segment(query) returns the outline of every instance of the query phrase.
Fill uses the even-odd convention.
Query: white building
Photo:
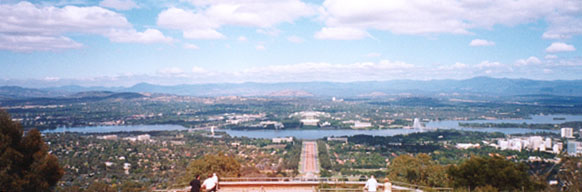
[[[528,148],[532,149],[533,150],[542,150],[542,147],[544,151],[545,149],[545,144],[542,137],[540,136],[531,136],[533,137],[529,137],[528,142],[529,140],[529,144]]]
[[[544,144],[546,149],[551,149],[552,147],[552,142],[551,138],[546,138]]]
[[[293,137],[282,137],[280,138],[272,138],[272,142],[275,143],[289,142],[293,142]]]
[[[266,127],[270,126],[272,125],[275,129],[279,129],[284,128],[284,126],[281,122],[273,121],[261,121],[260,124],[261,126]]]
[[[116,135],[102,135],[104,136],[100,136],[96,137],[99,139],[110,140],[117,140],[118,138],[118,136]]]
[[[139,135],[135,137],[130,137],[122,138],[125,140],[134,141],[132,142],[139,141],[150,141],[151,136],[148,134],[142,134],[144,135]]]
[[[582,142],[574,141],[568,141],[567,144],[567,151],[568,155],[573,156],[582,155]]]
[[[131,167],[131,164],[129,163],[124,163],[123,169],[125,170],[125,174],[128,175],[129,175],[129,171]]]
[[[346,143],[348,143],[348,138],[346,137],[327,137],[327,141],[338,141]]]
[[[367,128],[372,127],[372,124],[369,122],[367,122],[355,121],[353,126],[351,127],[355,129]]]
[[[521,139],[517,138],[510,140],[509,143],[509,148],[510,150],[514,150],[521,151],[524,146],[528,146],[523,144],[526,142],[528,141],[522,141]]]
[[[456,148],[461,149],[477,148],[481,147],[480,146],[480,144],[476,143],[478,144],[466,143],[457,143],[456,146]]]
[[[137,138],[138,141],[149,141],[150,139],[150,135],[148,134],[144,134],[142,135],[138,135]]]
[[[553,145],[552,150],[553,153],[558,154],[562,151],[563,147],[563,144],[561,143],[557,143]]]
[[[317,126],[320,120],[318,119],[301,119],[302,120],[300,120],[302,124],[303,122],[303,125],[313,126]]]
[[[574,138],[573,135],[573,128],[561,128],[561,137],[564,138]]]

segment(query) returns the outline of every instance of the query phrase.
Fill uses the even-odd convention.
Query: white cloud
[[[186,43],[182,46],[187,49],[191,49],[196,50],[200,48],[197,46],[197,45],[189,43]]]
[[[239,36],[238,39],[238,41],[242,42],[246,42],[247,40],[248,39],[244,36]]]
[[[158,15],[157,24],[162,27],[170,29],[175,29],[183,31],[183,37],[191,39],[219,39],[224,38],[224,35],[216,30],[220,26],[207,18],[201,14],[195,13],[183,9],[175,8],[170,8],[163,11]]]
[[[143,32],[136,32],[124,16],[110,10],[94,6],[88,7],[66,6],[62,7],[46,6],[41,6],[26,2],[20,2],[16,4],[0,4],[0,17],[5,19],[0,19],[0,34],[12,38],[10,46],[14,48],[7,48],[5,44],[3,49],[12,50],[41,51],[59,49],[79,48],[81,44],[63,35],[71,33],[94,34],[106,36],[112,41],[117,42],[167,42],[168,38],[163,36],[158,30],[147,30]],[[20,42],[24,44],[17,44]]]
[[[191,30],[187,30],[183,31],[183,36],[184,38],[193,39],[222,39],[226,37],[221,33],[217,31],[210,29],[205,29],[201,30],[197,29],[193,29]]]
[[[440,66],[436,69],[443,70],[452,70],[465,69],[469,67],[467,64],[462,63],[458,62],[454,63],[456,64],[445,66]]]
[[[578,1],[560,0],[551,1],[539,0],[492,1],[470,0],[443,0],[438,3],[421,0],[396,0],[392,1],[376,0],[357,1],[349,0],[325,0],[319,11],[321,20],[325,22],[325,27],[340,27],[355,28],[365,31],[372,29],[391,32],[397,34],[437,34],[441,33],[458,34],[471,34],[470,29],[491,29],[496,25],[514,26],[520,24],[536,22],[541,19],[545,19],[549,24],[545,36],[567,37],[577,34],[582,34],[582,2]]]
[[[52,77],[48,76],[42,79],[45,81],[58,81],[62,78],[58,77]]]
[[[559,57],[556,55],[547,55],[543,58],[548,59],[556,59]]]
[[[574,46],[572,45],[567,44],[562,42],[555,42],[550,45],[550,46],[546,48],[546,52],[565,52],[574,51],[576,50]]]
[[[223,35],[217,32],[220,27],[228,25],[237,26],[258,27],[266,30],[271,29],[281,23],[291,23],[298,18],[313,15],[315,12],[313,7],[298,0],[282,0],[278,1],[264,0],[242,1],[218,0],[214,1],[189,1],[198,8],[194,10],[188,10],[172,7],[161,12],[158,16],[157,22],[160,26],[184,31],[184,38],[204,39],[204,38],[221,36]],[[188,30],[190,35],[186,35]]]
[[[520,59],[516,61],[515,65],[518,66],[525,66],[533,64],[540,64],[541,62],[541,60],[536,57],[532,56],[526,59]]]
[[[113,30],[107,35],[111,41],[116,42],[121,42],[142,43],[169,43],[173,41],[172,37],[167,37],[162,34],[159,30],[153,29],[148,29],[143,32],[138,32],[134,30]]]
[[[112,8],[118,10],[128,10],[139,7],[138,6],[134,1],[130,0],[104,0],[100,2],[99,5],[103,7]]]
[[[365,37],[370,36],[366,31],[355,28],[338,27],[334,27],[328,28],[329,27],[324,27],[319,31],[315,33],[314,37],[317,39],[321,39],[342,40],[354,40],[361,39]]]
[[[287,39],[289,42],[296,43],[300,43],[304,42],[304,39],[300,37],[293,35],[292,36],[288,36]]]
[[[472,46],[491,46],[495,45],[495,42],[481,39],[475,39],[471,41],[469,45]]]
[[[0,18],[11,18],[9,19],[0,19],[0,32],[7,33],[16,33],[39,34],[51,35],[60,34],[68,32],[77,32],[103,34],[108,32],[112,29],[126,28],[127,29],[131,28],[131,25],[124,16],[109,10],[99,7],[86,7],[66,6],[62,8],[54,7],[43,7],[37,6],[28,2],[21,2],[13,5],[7,4],[0,5]]]
[[[494,62],[486,61],[482,61],[482,62],[474,66],[480,69],[486,68],[499,67],[504,66],[499,62]]]
[[[80,48],[84,45],[74,41],[69,38],[61,36],[49,36],[27,35],[15,35],[1,34],[0,32],[0,50],[6,50],[20,52],[45,51],[52,51],[64,49],[73,49]]]
[[[176,67],[167,67],[169,68],[165,68],[158,70],[158,72],[159,74],[165,76],[185,76],[185,75],[184,71],[180,68]]]
[[[560,7],[556,11],[546,18],[548,25],[548,30],[543,34],[543,38],[552,39],[563,39],[572,37],[573,35],[577,35],[582,34],[582,1],[556,1],[556,3],[560,3]]]
[[[266,49],[264,45],[260,44],[258,45],[256,45],[255,48],[257,50],[265,50]]]

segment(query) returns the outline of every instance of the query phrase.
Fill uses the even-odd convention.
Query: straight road
[[[299,166],[303,169],[301,171],[304,177],[316,177],[319,172],[318,161],[317,143],[313,141],[304,141],[303,144],[302,148],[301,161],[301,166]]]

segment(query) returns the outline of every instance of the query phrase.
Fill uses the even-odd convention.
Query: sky
[[[522,78],[544,80],[565,80],[582,79],[582,0],[442,0],[437,1],[421,0],[230,0],[107,0],[99,1],[77,0],[27,1],[0,0],[0,85],[15,85],[31,87],[45,87],[69,85],[96,86],[129,86],[142,82],[166,85],[210,83],[330,81],[334,82],[377,81],[400,79],[428,80],[435,79],[465,79],[480,76],[503,78]]]

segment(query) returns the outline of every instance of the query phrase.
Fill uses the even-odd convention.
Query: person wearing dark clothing
[[[198,175],[196,175],[195,179],[193,179],[190,183],[191,188],[191,192],[200,192],[201,184],[200,180],[200,176]]]

